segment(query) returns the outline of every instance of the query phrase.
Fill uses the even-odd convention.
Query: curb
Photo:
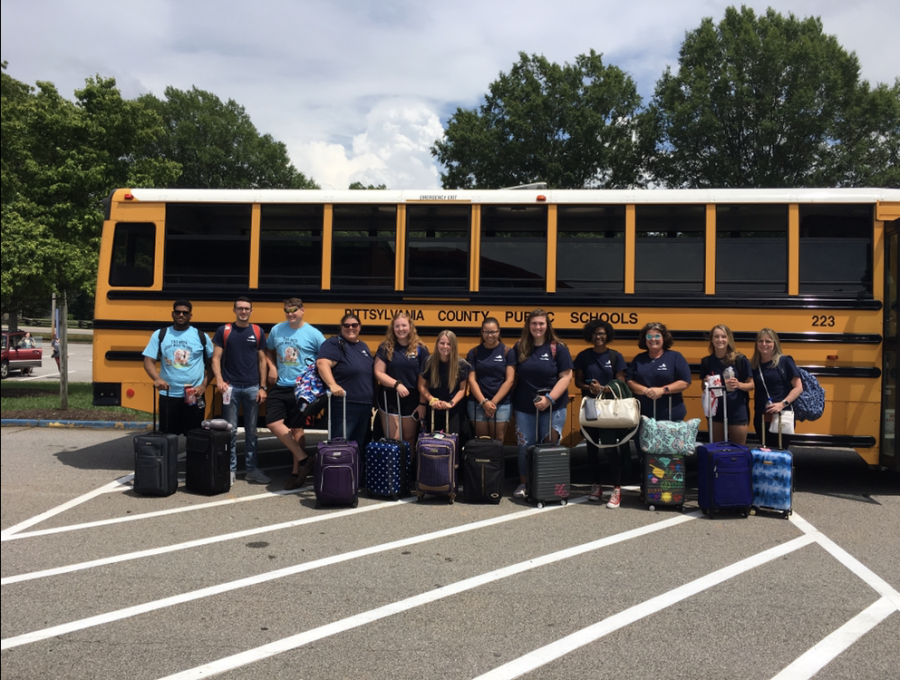
[[[4,419],[0,420],[0,426],[5,427],[9,426],[28,427],[82,428],[89,429],[145,430],[152,429],[152,423],[137,421],[83,421],[61,420],[17,419]]]

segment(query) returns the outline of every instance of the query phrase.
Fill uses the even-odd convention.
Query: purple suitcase
[[[416,489],[417,501],[421,501],[426,494],[446,496],[452,505],[457,493],[458,445],[458,435],[434,430],[434,410],[431,414],[431,432],[419,434],[416,446]],[[448,426],[449,428],[449,411],[445,411]]]
[[[328,391],[328,440],[317,445],[314,473],[314,490],[316,498],[316,508],[326,505],[347,505],[357,508],[359,485],[359,451],[357,442],[347,441],[346,436],[346,394],[343,400],[343,436],[333,438],[331,428],[331,393]]]

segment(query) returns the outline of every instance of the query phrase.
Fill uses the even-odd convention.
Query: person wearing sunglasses
[[[305,312],[301,298],[288,298],[283,303],[286,320],[274,326],[269,333],[266,352],[269,369],[269,382],[275,381],[275,385],[269,392],[266,409],[266,423],[270,430],[292,454],[293,462],[291,475],[284,490],[294,490],[303,485],[307,477],[313,470],[314,458],[305,453],[305,432],[301,423],[292,422],[290,417],[296,410],[296,400],[294,390],[296,380],[310,363],[314,362],[325,339],[320,331],[303,320]]]
[[[346,436],[347,440],[357,442],[360,451],[364,451],[369,439],[372,405],[374,401],[374,358],[367,344],[360,340],[361,324],[359,317],[349,312],[340,321],[340,335],[330,338],[321,346],[316,363],[319,376],[333,396],[346,398],[346,435],[343,431],[343,417],[344,411],[339,399],[334,401],[329,415],[333,436]]]
[[[642,415],[654,418],[654,403],[656,420],[683,420],[687,414],[682,394],[691,383],[691,373],[689,365],[681,353],[671,349],[674,341],[672,336],[664,324],[656,322],[646,324],[640,332],[638,346],[645,351],[635,357],[626,370],[626,380],[629,387],[640,402]],[[671,414],[669,410],[671,396]]]
[[[208,336],[195,327],[191,327],[192,303],[181,298],[173,303],[172,325],[154,331],[143,353],[143,367],[159,392],[159,431],[172,434],[183,434],[192,429],[200,427],[205,415],[205,401],[203,397],[208,381],[207,374],[209,358],[213,355],[214,348]],[[190,390],[186,398],[186,387]]]

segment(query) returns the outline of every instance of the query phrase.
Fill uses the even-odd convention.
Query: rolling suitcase
[[[396,501],[401,495],[405,495],[409,492],[410,464],[411,458],[409,444],[403,440],[398,440],[384,437],[376,441],[369,443],[365,450],[365,458],[367,490],[370,496],[381,496],[390,497]],[[400,413],[400,399],[397,393],[398,421],[399,431],[402,436],[402,417]],[[387,409],[385,404],[385,413]]]
[[[186,488],[193,492],[209,496],[227,492],[231,487],[230,453],[231,437],[231,430],[214,428],[208,426],[190,430],[186,435]]]
[[[416,480],[415,489],[418,502],[426,495],[437,495],[446,496],[450,504],[454,502],[457,492],[458,436],[444,431],[436,431],[434,425],[434,409],[431,413],[431,432],[419,434],[416,446]],[[450,418],[449,411],[445,411],[448,430]]]
[[[346,394],[343,399],[343,437],[332,438],[331,423],[331,392],[328,392],[328,440],[318,444],[315,458],[314,487],[317,508],[323,505],[347,505],[357,508],[359,485],[359,452],[357,443],[346,440]]]
[[[157,393],[154,386],[153,403],[153,432],[136,435],[133,439],[135,463],[135,471],[133,487],[135,492],[142,495],[168,496],[176,492],[178,485],[178,435],[158,432],[156,415]]]
[[[751,450],[752,460],[752,486],[753,490],[752,505],[754,509],[780,512],[786,520],[792,513],[792,501],[794,485],[794,470],[792,453],[782,448],[780,431],[779,435],[779,445],[777,450],[767,448],[765,444],[765,426],[762,433],[762,448]]]
[[[499,504],[502,496],[502,487],[504,479],[505,461],[503,442],[491,437],[477,437],[465,443],[462,454],[463,486],[467,502]]]
[[[725,509],[737,509],[745,518],[749,515],[752,499],[751,475],[752,459],[750,451],[747,447],[727,441],[727,401],[724,397],[719,400],[723,407],[723,419],[725,442],[713,442],[699,446],[697,450],[698,482],[698,502],[701,509],[710,519],[714,519],[716,512]],[[712,438],[712,415],[709,419],[710,438]]]
[[[641,496],[650,511],[654,511],[657,506],[675,506],[679,511],[683,511],[686,493],[685,476],[685,454],[673,451],[662,453],[649,453],[641,451]],[[656,420],[656,404],[654,400],[654,415],[652,419]],[[669,401],[669,414],[672,409],[671,395]]]
[[[559,502],[565,506],[570,493],[570,466],[571,452],[567,447],[552,443],[542,444],[539,440],[540,411],[536,418],[536,444],[527,450],[527,498],[541,508],[548,502]],[[552,430],[552,404],[549,410],[549,416]]]

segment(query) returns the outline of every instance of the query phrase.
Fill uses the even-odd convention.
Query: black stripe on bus
[[[825,377],[878,379],[882,375],[881,370],[873,367],[862,367],[844,366],[834,367],[812,366],[804,366],[812,375]],[[133,362],[143,362],[143,351],[111,350],[105,353],[106,360],[110,361]],[[693,374],[699,375],[700,364],[691,364],[690,368]]]
[[[779,333],[782,343],[816,343],[877,345],[882,343],[882,336],[878,334],[826,333],[814,332],[792,333]],[[153,332],[166,323],[159,321],[116,320],[94,319],[93,324],[94,330],[121,330]],[[708,342],[708,331],[676,331],[671,331],[675,341],[685,342],[692,341]],[[562,340],[583,342],[581,329],[557,329],[555,331]],[[616,328],[617,341],[638,341],[640,329],[630,329]],[[480,337],[480,326],[455,327],[449,326],[458,337]],[[432,337],[449,327],[416,325],[419,336]],[[340,334],[340,324],[316,324],[317,328],[326,336]],[[756,334],[752,332],[736,332],[735,337],[737,342],[751,343],[755,341]],[[213,335],[221,324],[195,323],[191,325]],[[511,345],[518,336],[520,328],[507,327],[505,335],[507,345]],[[387,323],[377,322],[369,323],[363,322],[364,327],[386,327]]]
[[[307,302],[338,302],[344,304],[349,295],[354,299],[353,309],[363,309],[371,305],[378,307],[421,304],[447,304],[448,296],[457,304],[489,305],[504,308],[511,306],[548,307],[582,307],[586,309],[608,308],[613,306],[676,308],[786,309],[823,310],[882,310],[882,301],[871,299],[801,296],[743,297],[724,294],[687,296],[669,296],[656,292],[627,295],[623,293],[605,294],[601,292],[590,294],[547,293],[539,289],[522,291],[514,289],[473,293],[466,291],[448,295],[447,291],[400,291],[358,288],[353,290],[322,291],[318,290],[296,290],[268,291],[242,288],[229,290],[187,291],[169,290],[157,291],[111,290],[106,293],[109,300],[172,300],[188,295],[195,306],[204,302],[233,302],[238,296],[246,295],[256,303],[282,302],[286,298],[297,296]]]

